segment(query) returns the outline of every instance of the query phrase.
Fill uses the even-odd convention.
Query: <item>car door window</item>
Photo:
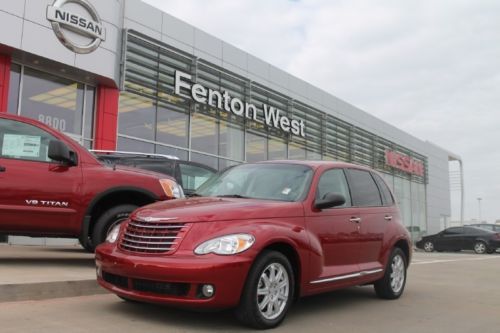
[[[34,161],[49,162],[52,160],[48,157],[48,148],[50,140],[56,140],[53,136],[37,127],[22,122],[6,119],[0,119],[0,157],[5,158]]]
[[[370,172],[362,170],[352,169],[348,169],[349,179],[349,186],[351,190],[352,201],[354,206],[362,207],[381,206],[382,202],[381,195],[377,186]]]
[[[346,201],[344,205],[337,207],[346,207],[351,206],[351,197],[349,191],[349,189],[343,169],[332,169],[324,172],[319,181],[316,193],[316,199],[323,199],[327,193],[334,193],[341,194],[345,197]]]
[[[387,185],[383,179],[378,175],[374,173],[371,174],[374,178],[380,190],[381,195],[382,197],[383,205],[386,206],[390,206],[394,204],[394,199]]]
[[[184,163],[179,163],[180,170],[181,174],[182,184],[184,190],[189,190],[193,191],[195,190],[214,174],[214,171],[200,166]]]
[[[444,235],[447,236],[454,236],[458,235],[463,234],[463,227],[451,227],[453,228],[449,228],[444,231]]]

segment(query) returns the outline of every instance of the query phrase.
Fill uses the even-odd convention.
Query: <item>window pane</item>
[[[21,70],[21,66],[16,64],[12,64],[11,66],[10,79],[10,83],[8,101],[8,113],[17,114],[18,109],[19,95],[20,81],[21,73],[20,75]]]
[[[48,148],[50,140],[56,140],[53,136],[46,132],[34,126],[26,124],[21,122],[4,119],[0,119],[0,145],[1,149],[0,153],[0,157],[24,160],[47,162],[52,161],[48,156]]]
[[[321,155],[320,153],[308,150],[307,151],[307,160],[321,160]]]
[[[117,151],[131,152],[150,153],[154,153],[154,146],[153,144],[127,138],[121,137],[119,135],[117,145]]]
[[[82,135],[83,95],[84,85],[31,69],[25,68],[24,72],[22,97],[21,106],[21,115],[38,120],[60,131],[78,135]]]
[[[122,134],[144,139],[149,140],[154,140],[154,128],[156,112],[154,103],[150,99],[137,95],[125,92],[120,95],[119,104],[119,133]]]
[[[181,147],[188,148],[189,115],[187,113],[179,112],[167,107],[158,106],[157,111],[157,128],[156,141],[158,142]]]
[[[382,203],[379,191],[370,173],[362,170],[348,169],[349,176],[349,184],[351,188],[351,193],[353,201],[354,206],[381,206]]]
[[[86,95],[84,121],[84,138],[89,139],[93,139],[94,116],[95,104],[95,88],[87,86],[86,89]]]
[[[244,142],[244,137],[243,128],[239,126],[228,123],[221,120],[220,124],[219,155],[226,157],[236,160],[243,160],[244,158],[243,154],[244,148],[243,144]]]
[[[247,132],[246,139],[246,162],[255,162],[260,161],[267,160],[267,138]]]
[[[287,145],[285,141],[278,139],[274,138],[270,138],[268,144],[268,148],[269,152],[268,157],[269,160],[276,160],[287,159]]]
[[[412,215],[411,200],[410,181],[399,177],[394,177],[394,192],[396,201],[400,209],[404,225],[408,227],[412,226]]]
[[[191,153],[191,161],[192,161],[206,165],[212,168],[217,169],[218,165],[218,159],[214,157],[202,154],[195,153]]]
[[[297,160],[305,160],[306,158],[306,152],[305,148],[301,145],[294,143],[290,144],[289,145],[289,154],[288,158],[290,159]]]
[[[176,148],[158,145],[156,145],[156,153],[158,154],[169,155],[174,156],[182,160],[187,160],[188,158],[188,154],[187,150],[184,150]]]
[[[191,121],[192,121],[191,130],[191,149],[216,155],[218,152],[218,139],[217,120],[209,116],[197,113],[199,114],[193,114]]]

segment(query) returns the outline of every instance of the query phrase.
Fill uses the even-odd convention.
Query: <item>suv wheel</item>
[[[266,251],[258,257],[249,273],[239,306],[236,310],[236,315],[239,320],[245,324],[254,328],[261,329],[269,329],[277,326],[283,321],[293,299],[294,295],[294,275],[289,261],[282,253],[273,251]]]
[[[485,243],[481,241],[479,241],[474,244],[474,249],[475,253],[479,254],[483,254],[487,252],[487,247]]]
[[[95,247],[104,242],[110,230],[116,225],[122,222],[128,218],[131,212],[135,210],[138,206],[128,204],[124,204],[113,207],[103,213],[98,219],[94,227],[92,234],[92,245]]]
[[[376,294],[381,298],[388,299],[398,299],[403,293],[406,281],[407,264],[405,255],[400,248],[394,248],[389,258],[384,276],[379,280],[375,282],[374,286]]]

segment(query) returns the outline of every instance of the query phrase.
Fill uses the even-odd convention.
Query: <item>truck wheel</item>
[[[376,294],[381,298],[386,299],[396,299],[400,297],[404,290],[406,279],[406,272],[407,268],[406,257],[402,250],[397,247],[393,249],[386,267],[384,276],[379,280],[375,282],[374,286]]]
[[[269,329],[277,326],[283,321],[293,299],[294,295],[294,275],[289,261],[282,253],[274,251],[266,251],[257,258],[250,271],[245,285],[239,305],[235,312],[237,318],[243,323],[254,328],[261,329]]]
[[[93,229],[92,236],[92,245],[95,247],[104,242],[111,228],[127,219],[132,211],[139,207],[134,205],[128,204],[124,204],[113,207],[104,212],[98,219]]]

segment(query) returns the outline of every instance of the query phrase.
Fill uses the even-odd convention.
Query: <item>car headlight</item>
[[[182,188],[178,183],[173,180],[169,179],[160,179],[160,183],[164,192],[168,197],[173,198],[184,198],[184,193]]]
[[[115,225],[109,232],[106,238],[106,242],[111,243],[115,243],[118,238],[121,224],[117,224],[119,225]]]
[[[231,255],[243,252],[249,248],[254,244],[255,240],[254,236],[247,234],[232,234],[215,238],[207,241],[201,244],[194,250],[195,254],[202,255],[212,253],[220,255]]]

